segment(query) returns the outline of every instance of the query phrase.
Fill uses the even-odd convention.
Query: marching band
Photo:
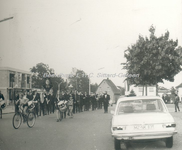
[[[53,94],[53,90],[52,89],[48,91],[44,90],[40,91],[42,92],[35,90],[34,91],[30,90],[29,92],[25,91],[23,93],[17,94],[16,93],[15,111],[18,111],[18,106],[17,108],[18,103],[17,102],[23,99],[23,100],[34,101],[36,102],[35,105],[34,111],[37,117],[51,114],[52,113],[56,112],[56,114],[57,122],[61,121],[64,117],[65,119],[67,115],[71,118],[73,118],[73,114],[80,113],[86,111],[92,110],[93,111],[97,109],[102,109],[102,106],[104,106],[104,111],[106,114],[109,101],[109,96],[106,100],[106,96],[103,94],[95,94],[93,93],[90,95],[85,92],[84,94],[75,90],[74,92],[70,91],[71,92],[65,91],[64,91],[59,92],[58,90],[56,95]],[[1,92],[0,95],[0,99],[2,99],[3,98]]]

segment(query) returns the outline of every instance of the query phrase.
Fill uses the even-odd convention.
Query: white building
[[[129,85],[127,79],[125,82],[125,95],[129,95],[132,89],[135,93],[137,97],[138,96],[145,96],[147,91],[147,96],[156,96],[156,85],[148,86],[147,85],[147,90],[146,92],[146,87],[142,88],[144,87],[140,85],[139,86],[131,85]]]

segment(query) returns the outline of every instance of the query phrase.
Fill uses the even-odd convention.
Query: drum
[[[65,112],[67,108],[67,106],[65,102],[64,101],[60,101],[59,103],[58,101],[58,107],[61,112]]]
[[[6,108],[6,104],[5,101],[0,101],[0,109],[5,109]]]
[[[34,101],[29,101],[28,103],[28,107],[29,109],[33,109],[35,106],[33,102]]]

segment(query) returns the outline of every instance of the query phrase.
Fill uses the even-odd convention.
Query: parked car
[[[149,97],[145,96],[141,97],[126,97],[120,98],[117,102],[115,110],[110,112],[113,114],[111,124],[111,128],[112,136],[114,137],[114,141],[115,149],[119,150],[120,148],[121,141],[126,142],[136,140],[157,140],[161,139],[166,142],[166,147],[171,148],[173,145],[173,135],[177,133],[176,127],[176,123],[175,123],[173,118],[169,112],[162,98],[158,97]]]

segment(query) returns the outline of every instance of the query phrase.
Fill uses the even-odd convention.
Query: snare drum
[[[64,101],[60,101],[59,103],[58,101],[58,107],[61,112],[65,112],[67,108],[67,107]]]
[[[6,108],[6,104],[5,101],[0,101],[0,109],[5,109]]]

